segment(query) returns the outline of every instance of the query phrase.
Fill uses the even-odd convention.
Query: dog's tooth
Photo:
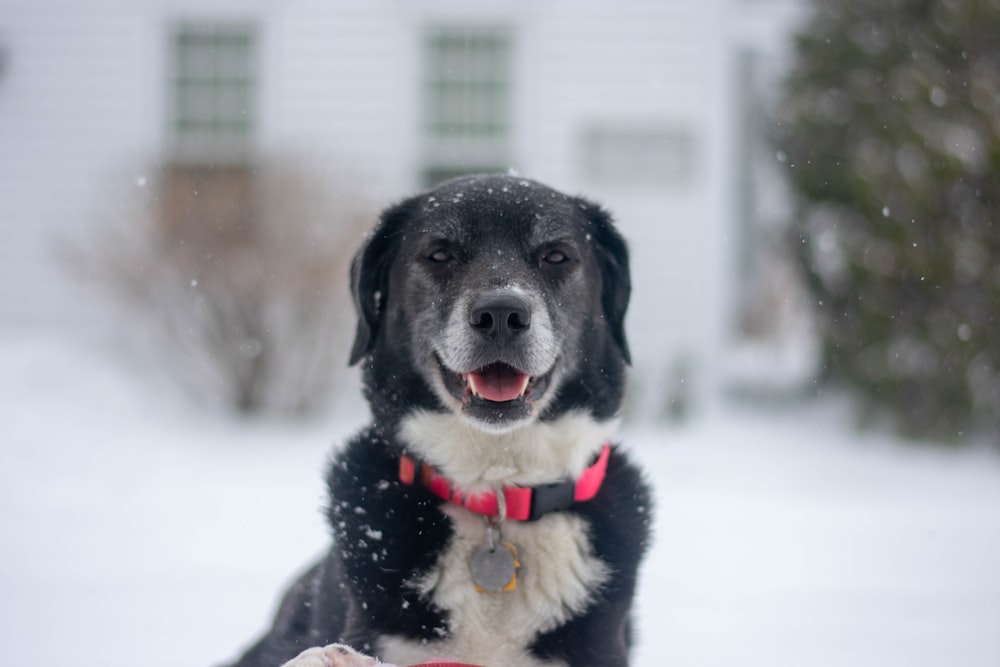
[[[530,380],[530,376],[524,374],[522,381],[522,385],[518,396],[524,396],[529,386]]]
[[[475,383],[474,375],[470,373],[467,380],[469,388],[474,396],[479,396],[479,393]]]

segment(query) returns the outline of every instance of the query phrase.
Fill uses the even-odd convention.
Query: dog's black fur
[[[396,636],[430,644],[447,640],[452,631],[449,614],[411,584],[437,566],[456,528],[441,508],[443,501],[420,485],[408,486],[398,480],[399,456],[410,448],[400,432],[405,419],[419,411],[454,416],[499,431],[524,423],[558,424],[567,413],[584,413],[597,422],[611,421],[620,408],[629,353],[623,330],[630,289],[627,249],[604,210],[584,199],[569,197],[534,182],[505,175],[460,178],[390,208],[355,258],[351,276],[359,323],[350,362],[363,362],[365,392],[372,409],[373,422],[333,456],[328,475],[330,498],[327,514],[333,533],[333,547],[286,594],[271,630],[235,664],[239,667],[276,667],[309,647],[339,642],[378,655],[381,637]],[[554,629],[538,634],[524,650],[539,661],[608,667],[627,665],[631,636],[629,619],[638,567],[648,542],[650,494],[642,476],[619,449],[613,449],[604,483],[595,498],[564,510],[583,519],[593,556],[607,566],[608,575],[585,608]],[[449,385],[464,368],[449,369],[427,349],[448,325],[449,307],[465,294],[506,288],[512,276],[542,297],[559,340],[557,370],[535,388],[537,397],[498,406],[459,396],[449,403]],[[476,351],[484,364],[518,359],[531,353],[512,346]]]

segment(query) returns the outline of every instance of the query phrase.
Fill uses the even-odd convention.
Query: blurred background
[[[660,485],[659,539],[640,602],[639,664],[1000,664],[1000,335],[1000,230],[1000,4],[994,0],[728,0],[508,1],[4,0],[0,6],[0,337],[0,662],[49,664],[71,646],[75,663],[123,664],[141,651],[149,662],[210,664],[230,657],[263,626],[284,580],[326,544],[320,478],[325,454],[366,418],[356,375],[345,367],[354,320],[346,284],[350,256],[385,205],[452,176],[470,172],[509,171],[594,200],[611,210],[631,246],[634,290],[627,326],[634,359],[624,436]]]
[[[761,254],[789,213],[788,200],[777,188],[775,151],[764,137],[765,101],[775,94],[776,76],[788,59],[792,26],[803,8],[799,2],[632,2],[612,8],[602,3],[320,2],[55,2],[5,2],[2,42],[3,148],[0,203],[4,230],[0,314],[4,327],[91,328],[99,316],[80,288],[102,287],[121,305],[138,308],[156,303],[151,312],[129,314],[174,329],[199,316],[197,308],[229,308],[195,332],[232,342],[262,367],[278,341],[261,332],[268,314],[244,312],[265,301],[276,309],[312,297],[330,314],[347,307],[342,281],[351,252],[382,206],[462,172],[512,171],[597,200],[613,211],[634,252],[635,294],[628,327],[637,356],[636,381],[646,387],[636,413],[655,417],[673,403],[705,399],[741,368],[733,363],[750,328],[756,342],[802,335],[802,325],[775,303],[798,296]],[[801,381],[810,360],[800,340],[770,347],[765,377]],[[250,410],[265,399],[230,386],[231,400]],[[246,384],[267,374],[243,368]],[[297,260],[308,254],[315,267]]]

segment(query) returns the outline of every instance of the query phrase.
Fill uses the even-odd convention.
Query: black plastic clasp
[[[567,509],[573,505],[576,485],[573,481],[567,480],[562,482],[538,486],[533,488],[530,514],[528,520],[533,521],[550,512],[563,510]]]

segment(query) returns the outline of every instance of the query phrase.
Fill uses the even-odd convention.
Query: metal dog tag
[[[481,592],[497,592],[515,590],[517,573],[520,566],[516,548],[511,543],[502,543],[498,545],[487,545],[476,551],[470,562],[470,573],[477,590]]]

